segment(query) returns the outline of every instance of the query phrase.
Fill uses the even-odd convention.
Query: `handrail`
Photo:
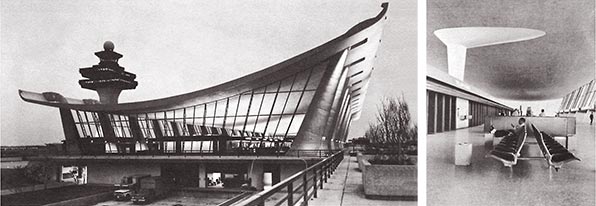
[[[57,154],[51,154],[48,156],[67,156],[70,158],[78,158],[91,157],[95,158],[100,157],[117,157],[128,158],[133,157],[137,158],[144,157],[168,157],[166,158],[175,157],[198,157],[196,156],[204,157],[202,156],[211,157],[255,157],[257,158],[262,157],[266,158],[267,157],[288,158],[289,157],[306,158],[310,158],[314,157],[319,158],[328,157],[342,150],[323,150],[314,149],[310,150],[293,150],[297,153],[289,154],[291,153],[273,153],[275,154],[267,153],[234,152],[218,153],[166,153],[162,152],[156,153],[149,152],[145,153],[116,153],[94,154],[77,154],[75,155],[63,153]]]
[[[244,192],[240,194],[219,204],[216,206],[228,206],[233,204],[233,203],[238,201],[252,194],[251,192]]]
[[[287,191],[287,195],[278,202],[273,205],[281,205],[285,201],[288,206],[292,206],[301,200],[298,199],[294,200],[294,193],[302,193],[303,201],[307,202],[311,196],[317,197],[317,190],[323,188],[323,183],[326,182],[335,169],[343,159],[343,152],[340,151],[325,159],[297,173],[275,185],[271,188],[260,192],[240,202],[233,204],[234,205],[241,206],[264,205],[265,200],[274,195],[286,187]],[[299,180],[303,181],[295,188],[293,183]],[[313,180],[311,185],[309,184],[309,180]],[[313,175],[310,178],[309,175]],[[313,190],[309,193],[312,188]]]

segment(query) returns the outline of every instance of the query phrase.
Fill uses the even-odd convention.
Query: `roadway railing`
[[[169,159],[192,158],[202,157],[209,158],[238,157],[268,158],[324,158],[329,157],[338,152],[343,150],[293,150],[285,153],[237,153],[233,152],[219,153],[146,153],[117,153],[95,154],[61,154],[45,155],[25,158],[25,160],[31,160],[51,158],[55,158],[68,160],[85,159],[147,159],[145,158],[154,159]]]
[[[219,153],[215,154],[195,153],[124,153],[102,154],[60,154],[42,155],[24,158],[23,160],[36,161],[43,160],[70,161],[93,160],[102,160],[106,161],[115,160],[182,160],[180,159],[189,160],[214,159],[228,158],[232,157],[236,158],[251,159],[306,159],[321,159],[329,157],[338,152],[342,152],[342,150],[294,150],[294,151],[281,154],[245,153]]]
[[[302,206],[307,204],[311,197],[317,198],[318,194],[318,190],[323,189],[323,185],[335,170],[344,157],[344,153],[340,151],[325,159],[299,172],[266,190],[262,191],[234,204],[236,206],[244,206],[285,205],[292,206],[301,202]]]

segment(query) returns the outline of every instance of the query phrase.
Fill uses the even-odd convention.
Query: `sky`
[[[1,77],[0,116],[0,145],[36,145],[59,142],[64,139],[58,109],[24,102],[18,97],[18,89],[37,92],[55,91],[65,96],[81,99],[98,99],[96,92],[80,88],[77,81],[81,78],[78,69],[99,63],[93,53],[102,50],[103,41],[112,41],[115,45],[115,51],[125,55],[118,63],[128,71],[137,74],[138,85],[136,90],[125,90],[120,96],[120,102],[132,102],[166,97],[198,90],[229,81],[260,70],[292,57],[326,42],[342,34],[360,21],[376,16],[381,9],[381,1],[334,0],[330,1],[310,1],[302,0],[280,1],[273,0],[255,1],[96,1],[57,0],[53,1],[33,0],[29,1],[3,1],[0,5],[1,9],[0,28]],[[369,122],[374,122],[377,109],[382,98],[404,96],[409,105],[412,118],[417,121],[417,37],[416,0],[390,1],[387,21],[360,120],[352,123],[350,137],[362,136]]]

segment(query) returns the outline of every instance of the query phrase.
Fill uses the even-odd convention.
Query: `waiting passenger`
[[[541,113],[538,115],[541,117],[547,116],[545,114],[545,110],[543,109],[541,109]]]
[[[522,117],[523,118],[519,118],[518,123],[518,125],[515,125],[511,124],[511,125],[513,128],[511,132],[515,134],[519,134],[524,127],[526,122],[526,119]]]
[[[520,114],[518,110],[519,109],[515,109],[512,114],[512,116],[520,116]]]

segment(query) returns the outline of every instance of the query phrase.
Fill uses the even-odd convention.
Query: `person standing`
[[[530,117],[534,115],[532,115],[532,111],[531,107],[527,107],[526,116]]]
[[[512,114],[512,116],[519,116],[520,115],[518,110],[516,109],[515,109]]]
[[[539,115],[540,117],[544,117],[545,115],[545,110],[543,109],[541,109],[541,113]]]
[[[594,112],[591,112],[589,116],[590,120],[590,125],[592,125],[594,117]]]

